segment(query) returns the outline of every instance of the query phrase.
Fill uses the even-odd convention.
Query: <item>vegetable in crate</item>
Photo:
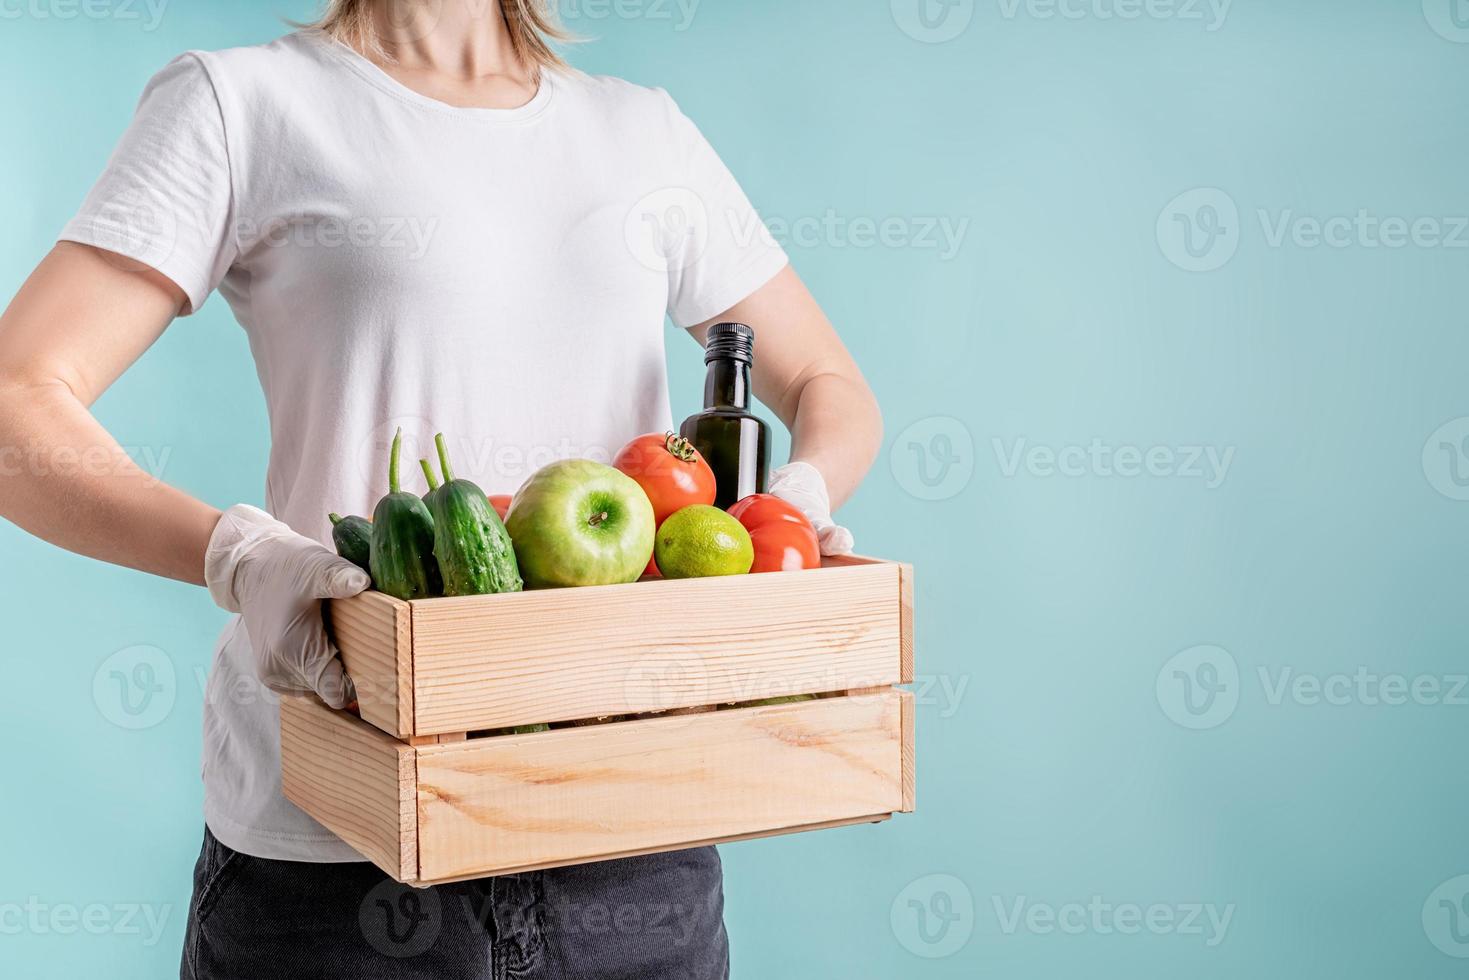
[[[683,507],[699,504],[715,504],[717,490],[715,475],[703,458],[687,439],[667,433],[650,433],[636,438],[623,447],[612,461],[614,467],[634,479],[644,490],[653,506],[655,527]],[[655,561],[650,560],[644,574],[655,576],[660,574]]]
[[[426,506],[440,487],[440,482],[433,470],[429,460],[425,459],[420,459],[419,464],[425,476],[429,491],[422,496]]]
[[[754,573],[820,568],[821,563],[819,539],[814,527],[801,511],[788,502],[774,495],[757,493],[747,496],[730,507],[729,512],[749,531],[754,549],[754,562],[750,570]]]
[[[332,535],[334,545],[339,556],[351,562],[370,574],[371,570],[370,565],[372,525],[367,519],[357,516],[350,516],[345,518],[333,512],[328,518],[333,526]]]
[[[737,519],[717,507],[701,504],[683,508],[672,515],[657,530],[655,551],[656,561],[663,576],[670,579],[745,574],[750,570],[755,555],[750,535]]]
[[[515,494],[506,522],[526,585],[532,588],[632,583],[640,576],[652,553],[655,529],[652,504],[636,481],[608,465],[584,459],[568,459],[550,464],[537,471]]]
[[[434,552],[442,577],[445,596],[468,596],[521,591],[523,584],[510,536],[500,518],[478,486],[469,480],[455,479],[443,433],[435,437],[444,484],[431,490],[427,500],[434,530]],[[430,473],[430,465],[423,460],[425,472]]]
[[[425,504],[417,495],[401,491],[398,473],[403,432],[399,428],[392,443],[389,468],[389,493],[377,505],[372,524],[371,557],[371,575],[377,590],[405,601],[433,597],[442,594],[442,582],[438,565],[434,556],[434,522]]]

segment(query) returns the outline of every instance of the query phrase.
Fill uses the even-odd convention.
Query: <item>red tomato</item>
[[[489,502],[503,521],[505,518],[512,500],[512,495],[500,494],[488,496]]]
[[[653,506],[655,525],[659,525],[675,511],[694,504],[713,504],[716,497],[716,480],[710,467],[688,441],[669,432],[665,434],[652,433],[638,437],[622,448],[611,464],[638,483],[644,490]]]
[[[728,512],[742,523],[750,534],[755,552],[751,573],[820,568],[819,540],[813,526],[799,510],[784,500],[769,494],[753,494],[742,499],[730,507]]]

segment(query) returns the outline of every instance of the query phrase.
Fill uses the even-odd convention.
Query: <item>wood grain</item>
[[[675,845],[642,848],[580,857],[551,863],[540,863],[497,869],[499,875],[523,873],[531,871],[639,856],[676,850],[749,841],[796,833],[886,822],[892,818],[892,813],[881,813],[747,833],[727,835],[703,840],[683,842]],[[483,876],[475,873],[417,882],[426,886],[475,879]]]
[[[901,692],[891,691],[855,698],[845,697],[485,739],[417,748],[419,873],[427,881],[576,862],[602,856],[666,848],[894,812],[903,806]]]
[[[914,598],[913,565],[904,563],[899,565],[900,583],[900,684],[910,684],[914,682],[915,659],[914,638]]]
[[[847,557],[818,570],[718,578],[649,581],[620,585],[412,602],[413,735],[438,734],[893,684],[902,676],[901,574],[898,564]]]
[[[411,614],[409,604],[378,592],[369,592],[350,599],[331,601],[331,616],[334,638],[340,651],[344,667],[356,685],[362,717],[382,730],[399,737],[413,734],[413,702]]]
[[[898,691],[901,702],[902,735],[901,744],[902,796],[901,812],[914,812],[916,805],[916,730],[915,697],[912,691]]]
[[[326,707],[315,699],[287,696],[281,698],[281,745],[283,795],[400,882],[418,877],[415,750],[349,715]]]

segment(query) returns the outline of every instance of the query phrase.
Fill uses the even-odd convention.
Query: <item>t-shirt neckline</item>
[[[540,70],[537,91],[529,101],[518,107],[508,108],[464,107],[452,105],[418,92],[400,82],[347,44],[325,35],[315,35],[323,48],[368,83],[393,98],[437,113],[487,123],[519,123],[538,116],[550,103],[554,89],[554,72],[544,68]]]

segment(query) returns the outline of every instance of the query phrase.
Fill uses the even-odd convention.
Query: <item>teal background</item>
[[[1237,0],[1218,29],[1178,17],[1102,18],[1112,0],[1087,1],[1073,20],[994,0],[950,11],[973,19],[953,40],[926,44],[904,32],[886,0],[703,0],[686,24],[678,8],[649,1],[608,17],[594,1],[568,22],[599,39],[573,52],[578,66],[668,88],[706,132],[768,218],[893,220],[916,233],[928,217],[968,223],[958,252],[826,233],[787,248],[871,378],[886,413],[889,446],[844,516],[864,550],[918,566],[919,812],[889,824],[726,847],[728,913],[736,977],[1462,977],[1468,953],[1430,893],[1468,871],[1465,704],[1315,704],[1289,694],[1275,704],[1259,674],[1464,674],[1465,507],[1431,433],[1468,413],[1465,248],[1272,245],[1257,215],[1446,217],[1469,215],[1464,169],[1469,47],[1439,34],[1411,0]],[[160,978],[175,971],[201,824],[198,770],[202,681],[222,618],[201,592],[67,555],[0,525],[5,805],[0,807],[0,974],[16,977]],[[306,6],[197,0],[167,6],[155,30],[120,16],[54,17],[66,8],[40,0],[1,19],[0,294],[13,295],[100,171],[148,76],[181,50],[263,43]],[[267,448],[264,410],[243,336],[219,298],[174,328],[96,408],[122,444],[168,453],[165,478],[216,504],[261,500]],[[1220,486],[1192,476],[1063,475],[1005,462],[1017,439],[1059,450],[1096,440],[1110,446],[1211,446],[1234,453]],[[1006,927],[1016,901],[1053,908],[1104,902],[1233,907],[1222,942],[1195,933]],[[1176,194],[1218,187],[1238,206],[1237,253],[1217,271],[1186,272],[1167,258],[1154,224]],[[93,696],[93,677],[110,654],[138,644],[159,648],[177,672],[173,709],[145,730],[118,728]],[[1227,649],[1241,675],[1221,696],[1239,705],[1217,728],[1183,727],[1169,658],[1202,643]],[[97,935],[22,924],[4,909],[33,900],[53,907],[143,903],[168,912],[158,943],[115,927]],[[700,368],[693,344],[670,344],[677,417],[695,406]]]

